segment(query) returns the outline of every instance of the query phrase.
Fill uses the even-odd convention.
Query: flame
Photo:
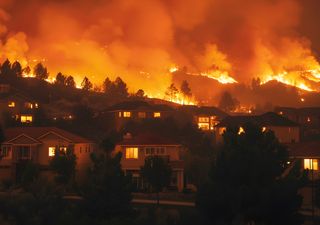
[[[208,73],[200,73],[201,76],[205,76],[209,78],[214,79],[223,84],[227,84],[238,83],[235,79],[230,76],[228,72],[224,71],[224,73],[218,70],[216,71],[212,71]]]

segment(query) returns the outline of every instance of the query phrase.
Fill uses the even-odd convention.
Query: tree
[[[29,66],[28,66],[24,68],[23,67],[22,72],[24,74],[30,74],[31,72],[31,70]]]
[[[180,91],[185,97],[190,98],[192,95],[191,90],[189,86],[189,83],[185,80],[184,80],[181,85],[180,90]]]
[[[152,188],[157,194],[157,203],[159,206],[159,192],[161,192],[162,191],[164,187],[168,186],[170,184],[171,174],[171,168],[168,163],[165,159],[159,156],[150,156],[145,159],[145,164],[141,168],[141,176],[150,184]]]
[[[131,177],[125,176],[124,172],[122,171],[120,162],[121,160],[121,152],[113,156],[107,151],[99,154],[92,154],[91,157],[93,164],[89,171],[88,180],[83,190],[84,205],[84,209],[86,213],[93,218],[109,218],[121,215],[127,215],[131,210],[131,198],[132,200],[131,191]]]
[[[287,164],[288,158],[288,153],[285,146],[280,144],[272,131],[262,131],[262,128],[251,124],[246,124],[243,128],[244,133],[238,134],[239,127],[232,128],[228,128],[224,135],[224,144],[218,153],[213,163],[208,182],[201,187],[197,195],[196,203],[198,208],[216,223],[227,224],[261,224],[272,225],[289,224],[296,225],[302,222],[299,212],[302,202],[302,197],[298,194],[298,190],[301,186],[302,176],[298,172],[298,167],[289,168]]]
[[[49,75],[49,74],[46,67],[44,67],[42,63],[38,63],[34,68],[34,74],[36,77],[37,78],[43,80],[47,79]]]
[[[72,76],[68,76],[66,79],[65,84],[67,87],[75,88],[76,86],[76,84],[73,77]]]
[[[235,98],[232,97],[230,93],[226,91],[226,92],[223,93],[219,102],[219,108],[220,108],[225,111],[228,112],[234,111],[238,106],[239,105],[239,101]]]
[[[3,77],[9,78],[12,77],[11,63],[10,62],[7,58],[2,64],[0,69],[1,71],[2,78]]]
[[[135,97],[140,98],[144,98],[145,94],[145,92],[141,89],[140,89],[135,93]]]
[[[55,84],[60,85],[61,85],[61,86],[66,84],[66,81],[67,77],[60,72],[56,75]]]
[[[166,96],[171,100],[172,100],[176,99],[178,92],[178,90],[173,83],[167,88],[167,89],[165,93]]]
[[[127,84],[119,77],[117,77],[114,82],[116,93],[115,93],[117,97],[121,98],[125,98],[128,97],[128,91]]]
[[[113,83],[108,77],[104,80],[103,85],[104,94],[105,93],[111,92],[110,91],[113,85]]]
[[[11,69],[14,76],[15,77],[21,77],[22,75],[22,69],[21,64],[17,61],[16,61],[12,64],[12,68]]]
[[[93,86],[89,79],[86,77],[85,76],[81,84],[82,90],[87,91],[91,90]]]
[[[76,157],[72,149],[68,147],[65,150],[65,147],[64,147],[56,146],[55,154],[51,160],[50,163],[51,168],[52,168],[56,175],[55,177],[55,181],[60,184],[66,185],[70,184],[72,185],[74,181],[75,177],[76,159]]]

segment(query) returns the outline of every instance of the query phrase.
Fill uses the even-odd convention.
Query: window
[[[198,123],[198,128],[202,130],[209,130],[209,123]]]
[[[318,170],[318,160],[316,159],[304,159],[304,169],[314,170]]]
[[[154,118],[160,118],[161,117],[161,113],[159,112],[154,112]]]
[[[31,157],[31,151],[29,146],[20,146],[19,149],[18,154],[18,158],[23,159],[30,159]]]
[[[119,118],[123,117],[122,116],[122,112],[119,112],[118,115]]]
[[[22,115],[20,119],[21,121],[21,123],[31,123],[33,121],[33,117],[30,115]]]
[[[55,154],[56,148],[54,147],[49,147],[48,149],[48,153],[49,157],[51,157],[55,156]]]
[[[63,146],[60,146],[59,149],[60,152],[62,152],[66,153],[67,151],[67,147]]]
[[[138,117],[141,118],[146,118],[146,112],[138,112]]]
[[[138,159],[138,148],[136,147],[128,147],[130,148],[126,148],[126,159]]]
[[[242,128],[244,127],[240,127],[238,133],[239,136],[240,134],[245,133],[244,129]]]
[[[5,158],[9,156],[10,155],[11,147],[9,146],[3,146],[1,150],[1,156]]]
[[[123,112],[123,117],[130,118],[131,116],[131,112]]]
[[[165,147],[148,147],[146,148],[145,149],[145,155],[165,155],[166,151],[165,152]]]
[[[198,120],[199,123],[209,123],[209,117],[199,117]]]
[[[15,102],[14,101],[10,101],[8,104],[8,107],[13,108],[15,107]]]
[[[25,105],[26,108],[33,109],[33,104],[29,102],[26,102]]]

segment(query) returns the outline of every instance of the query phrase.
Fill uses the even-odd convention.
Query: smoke
[[[172,66],[186,67],[191,73],[198,73],[215,69],[227,72],[238,81],[248,82],[254,77],[261,77],[298,69],[305,70],[316,69],[320,66],[313,54],[312,45],[304,35],[300,22],[305,20],[304,3],[297,0],[141,0],[50,0],[46,1],[36,0],[0,0],[0,59],[20,60],[24,65],[43,60],[53,77],[58,71],[74,76],[79,83],[85,75],[98,84],[107,77],[114,78],[119,75],[128,83],[132,90],[142,88],[148,93],[155,95],[164,91],[171,81],[169,70]],[[300,79],[300,75],[295,75],[295,79]]]

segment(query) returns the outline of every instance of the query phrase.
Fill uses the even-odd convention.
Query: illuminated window
[[[25,105],[26,108],[33,109],[33,104],[29,102],[26,102]]]
[[[146,112],[138,112],[138,117],[141,118],[146,118]]]
[[[226,128],[219,128],[219,134],[222,135],[226,130]]]
[[[56,148],[54,147],[49,147],[48,149],[48,153],[49,157],[51,157],[55,156],[55,154]]]
[[[118,115],[120,119],[122,116],[122,112],[119,112]]]
[[[67,147],[63,146],[60,146],[59,149],[60,152],[62,152],[66,153],[67,151]]]
[[[311,120],[309,116],[307,119],[307,122],[311,122]]]
[[[131,118],[131,112],[123,112],[123,117],[129,118],[130,116]]]
[[[20,119],[21,121],[21,123],[31,123],[33,121],[33,117],[30,115],[22,115]]]
[[[240,127],[238,132],[238,136],[239,135],[243,133],[245,133],[243,128],[241,127]]]
[[[126,159],[138,159],[138,148],[136,147],[130,147],[126,148]]]
[[[318,160],[316,159],[304,159],[304,169],[314,170],[318,170]]]
[[[199,117],[198,120],[199,123],[209,123],[209,117]]]
[[[154,118],[160,118],[161,117],[161,113],[159,112],[154,112]]]
[[[262,132],[265,132],[266,131],[266,127],[262,127]]]
[[[198,123],[198,128],[202,130],[209,130],[210,128],[209,127],[209,123]]]
[[[35,108],[38,108],[39,107],[38,103],[35,103]]]
[[[8,103],[8,107],[13,108],[15,107],[15,102],[12,101]]]

